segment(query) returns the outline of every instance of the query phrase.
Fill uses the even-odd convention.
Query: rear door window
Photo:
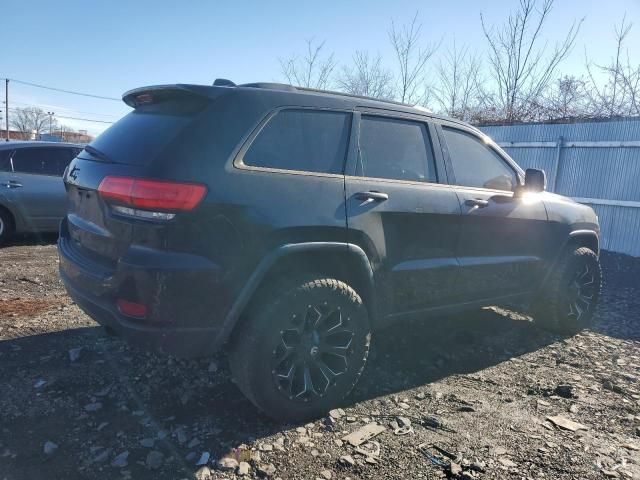
[[[289,170],[338,174],[343,172],[346,156],[351,119],[351,114],[342,112],[311,110],[282,110],[272,117],[258,135],[244,155],[243,160],[244,165],[259,167]]]
[[[360,150],[359,169],[361,174],[366,177],[393,179],[397,180],[437,182],[434,158],[429,136],[425,124],[418,122],[383,117],[367,116],[363,115],[361,119],[359,143]]]
[[[10,158],[12,150],[0,150],[0,172],[10,172],[12,171]]]
[[[66,148],[52,147],[48,148],[44,147],[37,147],[35,148],[21,148],[16,150],[13,156],[13,164],[15,172],[22,173],[57,176],[61,177],[66,167],[73,157],[73,153],[72,149]]]

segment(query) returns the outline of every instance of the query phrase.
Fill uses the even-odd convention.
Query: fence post
[[[554,193],[557,193],[556,189],[559,172],[560,163],[562,150],[563,146],[563,137],[561,134],[558,138],[556,145],[556,156],[552,171],[551,180],[551,186],[550,190]]]

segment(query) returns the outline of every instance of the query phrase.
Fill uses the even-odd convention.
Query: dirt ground
[[[565,339],[541,331],[525,316],[497,308],[403,325],[376,334],[372,358],[355,392],[329,416],[305,425],[277,424],[260,415],[231,382],[224,354],[202,360],[181,360],[139,351],[108,335],[69,301],[58,278],[54,239],[26,239],[0,250],[0,479],[114,479],[233,478],[244,472],[250,477],[316,479],[404,478],[559,479],[640,478],[640,259],[607,253],[602,255],[606,283],[593,330]],[[385,429],[357,448],[342,439],[347,434],[375,422]]]

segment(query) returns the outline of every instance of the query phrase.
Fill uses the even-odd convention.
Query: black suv
[[[59,242],[60,274],[72,299],[92,318],[126,338],[177,355],[204,355],[226,345],[236,384],[256,406],[275,418],[300,419],[320,415],[347,395],[358,380],[367,359],[372,331],[410,316],[421,318],[460,309],[500,304],[530,307],[537,322],[548,328],[567,333],[588,325],[600,290],[598,220],[591,208],[545,191],[544,171],[522,169],[489,138],[469,125],[402,104],[276,84],[258,83],[237,86],[228,81],[216,81],[213,86],[176,85],[141,88],[126,93],[122,100],[135,109],[90,144],[72,161],[64,178],[71,208],[62,223]]]

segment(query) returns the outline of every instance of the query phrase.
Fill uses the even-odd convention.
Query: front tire
[[[269,416],[278,420],[304,420],[320,416],[332,408],[352,390],[364,369],[368,354],[371,336],[367,312],[358,294],[344,282],[319,276],[306,276],[265,293],[254,304],[233,338],[229,357],[232,374],[238,387],[257,407]]]
[[[602,278],[601,268],[597,255],[590,249],[585,246],[567,251],[561,259],[543,288],[534,310],[534,318],[537,324],[550,331],[563,334],[572,334],[590,326],[600,293]]]

